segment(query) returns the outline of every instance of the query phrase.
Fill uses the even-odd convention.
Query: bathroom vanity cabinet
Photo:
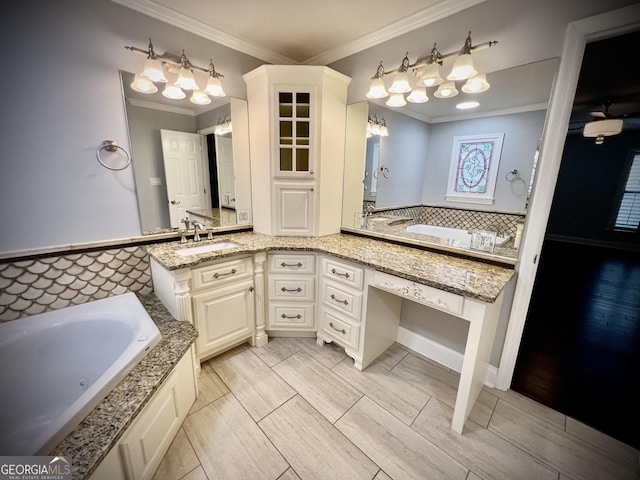
[[[196,358],[201,362],[238,344],[248,341],[251,345],[255,345],[256,329],[254,270],[254,257],[244,256],[205,264],[194,268],[185,268],[171,271],[166,269],[156,261],[151,260],[151,269],[155,292],[158,297],[176,319],[188,321],[194,325],[199,333],[196,343]]]
[[[191,352],[187,351],[142,411],[133,421],[121,438],[91,476],[89,480],[144,480],[151,479],[193,404],[196,397],[196,383]]]
[[[250,137],[253,222],[255,231],[276,236],[317,236],[340,232],[341,217],[334,212],[341,212],[344,157],[347,89],[350,78],[324,66],[264,65],[244,75],[247,86]]]

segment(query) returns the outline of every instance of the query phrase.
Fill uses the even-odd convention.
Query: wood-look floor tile
[[[333,368],[332,371],[408,425],[413,421],[430,398],[428,394],[393,373],[379,364],[372,364],[363,371],[354,368],[352,359],[345,359]]]
[[[622,442],[592,428],[572,418],[567,417],[566,422],[566,432],[571,434],[596,446],[613,455],[618,458],[621,462],[625,462],[631,466],[640,465],[640,451]]]
[[[465,479],[469,470],[415,431],[365,396],[352,408],[335,423],[336,427],[392,478],[405,480],[444,479]]]
[[[279,478],[278,476],[278,480],[301,480],[300,478],[292,468],[289,468],[288,470],[283,473]]]
[[[351,407],[352,407],[363,394],[350,385],[328,368],[303,352],[299,352],[273,367],[274,371],[278,374],[326,418],[333,423]]]
[[[153,480],[173,480],[181,478],[200,465],[199,461],[183,429],[181,427],[155,473]]]
[[[258,423],[261,428],[299,476],[305,480],[324,480],[328,479],[371,480],[379,469],[374,463],[339,432],[332,424],[300,396],[296,396]]]
[[[599,479],[614,479],[618,480],[631,479],[638,480],[638,465],[631,467],[614,456],[564,431],[553,426],[537,417],[502,400],[499,400],[489,425],[489,429],[571,478],[578,478],[582,480]]]
[[[208,480],[208,479],[204,471],[201,466],[198,466],[197,468],[193,470],[179,480]]]
[[[442,368],[409,352],[391,371],[427,393],[453,408],[455,403],[460,375],[458,373]],[[488,424],[497,401],[497,397],[482,389],[468,417],[486,427]]]
[[[555,426],[560,429],[565,430],[566,416],[521,394],[511,390],[503,391],[496,389],[488,389],[487,387],[483,387],[498,398],[503,400]]]
[[[389,370],[396,366],[409,352],[406,348],[395,341],[388,349],[375,359],[373,363],[381,366]]]
[[[233,480],[237,479],[270,480],[278,478],[289,466],[282,456],[232,394],[228,394],[188,416],[184,424],[184,429],[209,480]]]
[[[214,370],[210,362],[206,362],[201,365],[201,372],[198,381],[199,394],[194,403],[189,413],[192,413],[198,410],[204,406],[216,400],[230,391]]]
[[[373,480],[394,480],[386,474],[383,470],[380,470],[376,475]]]
[[[433,397],[418,416],[411,427],[483,479],[535,480],[557,480],[558,472],[532,457],[496,434],[471,420],[466,421],[463,436],[451,430],[451,423],[453,415],[453,409]]]
[[[295,395],[295,391],[254,354],[253,350],[247,350],[214,365],[215,371],[247,410],[254,420],[258,421],[279,406]]]
[[[347,356],[342,348],[332,343],[327,343],[323,345],[318,345],[315,338],[297,338],[296,340],[301,350],[330,369],[331,368],[346,358]]]
[[[270,338],[267,344],[261,347],[253,347],[252,350],[256,356],[257,356],[269,366],[271,367],[300,350],[300,345],[294,338],[284,337],[277,337],[273,338]]]

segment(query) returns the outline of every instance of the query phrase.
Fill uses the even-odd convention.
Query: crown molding
[[[307,60],[302,64],[319,65],[327,65],[359,52],[440,20],[481,3],[486,0],[445,0],[436,5],[426,8],[353,41],[346,44],[328,50]]]
[[[110,0],[113,2],[139,12],[168,24],[172,25],[224,46],[273,64],[293,64],[298,63],[291,59],[264,48],[230,35],[222,31],[207,25],[191,17],[182,14],[176,11],[151,0]]]
[[[191,110],[186,108],[157,103],[149,101],[142,100],[131,98],[126,99],[131,105],[144,108],[156,110],[190,116],[196,116],[195,112]]]

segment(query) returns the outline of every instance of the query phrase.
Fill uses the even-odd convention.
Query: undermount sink
[[[187,247],[176,250],[175,253],[182,256],[187,256],[196,255],[204,253],[214,252],[226,250],[242,246],[241,244],[231,241],[224,241],[205,245],[191,247]]]

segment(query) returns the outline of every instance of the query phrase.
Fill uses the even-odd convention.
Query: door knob
[[[180,201],[173,200],[172,199],[170,203],[174,205],[177,205],[181,203]]]

